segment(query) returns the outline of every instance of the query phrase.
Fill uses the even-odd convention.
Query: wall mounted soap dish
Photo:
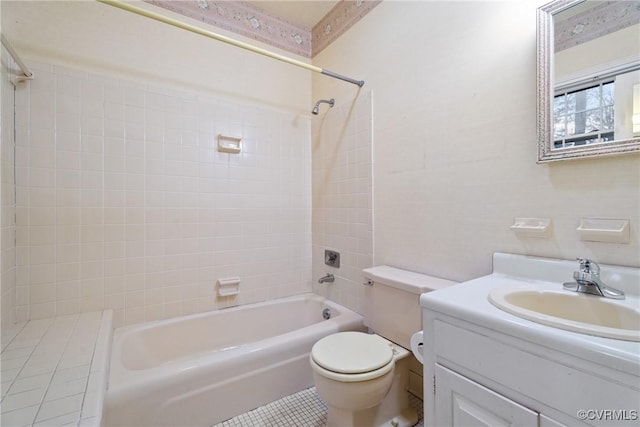
[[[510,229],[515,232],[519,236],[526,237],[545,238],[550,236],[551,232],[551,219],[547,218],[514,218],[514,224],[510,226]]]
[[[611,243],[619,243],[628,244],[630,240],[629,220],[615,219],[582,218],[577,229],[582,241],[589,241]]]
[[[229,278],[223,278],[217,280],[217,292],[218,296],[224,297],[233,296],[239,294],[239,290],[240,278],[238,277],[231,277]]]

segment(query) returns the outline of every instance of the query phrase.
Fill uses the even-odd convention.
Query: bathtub
[[[345,330],[365,330],[362,316],[313,293],[295,296],[178,318],[118,328],[114,333],[109,381],[102,426],[210,426],[313,385],[312,373],[308,359],[311,348],[315,342],[326,335]],[[327,307],[331,312],[330,320],[323,319],[323,311]]]

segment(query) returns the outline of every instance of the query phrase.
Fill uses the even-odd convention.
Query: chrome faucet
[[[331,283],[334,282],[335,279],[333,274],[329,273],[328,272],[325,276],[321,277],[318,281],[318,283],[323,283],[327,282]]]
[[[614,299],[624,299],[625,295],[623,291],[606,286],[602,281],[600,274],[600,266],[595,262],[591,260],[582,258],[575,259],[579,262],[579,271],[574,271],[573,276],[575,282],[567,282],[563,284],[564,289]]]

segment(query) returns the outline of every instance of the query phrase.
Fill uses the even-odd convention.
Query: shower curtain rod
[[[365,82],[361,80],[356,80],[313,65],[251,45],[198,27],[160,14],[137,7],[129,3],[125,3],[119,0],[97,0],[97,1],[153,19],[194,33],[213,39],[256,53],[303,68],[354,84],[362,88]]]
[[[0,34],[1,42],[5,47],[11,56],[20,68],[24,75],[24,78],[31,79],[33,78],[33,73],[26,65],[21,59],[15,51],[12,46],[6,38],[4,34]]]

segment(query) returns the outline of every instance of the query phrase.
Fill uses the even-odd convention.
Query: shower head
[[[312,114],[317,115],[319,112],[319,104],[322,103],[326,103],[330,105],[330,107],[333,107],[335,103],[335,101],[332,97],[330,100],[326,100],[320,99],[322,100],[317,101],[312,110]]]

